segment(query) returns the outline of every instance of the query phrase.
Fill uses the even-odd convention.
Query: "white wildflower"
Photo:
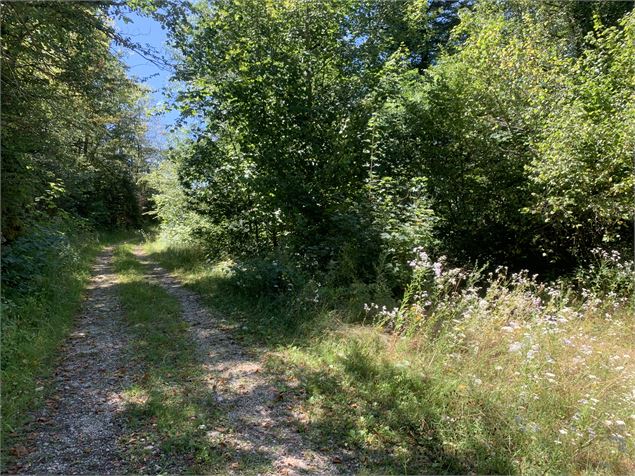
[[[522,343],[518,342],[513,342],[515,343],[510,344],[509,349],[508,347],[509,352],[517,352],[521,350],[522,348]]]

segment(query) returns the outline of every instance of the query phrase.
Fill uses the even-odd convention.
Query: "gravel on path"
[[[62,349],[62,361],[55,374],[54,389],[45,406],[36,412],[31,423],[26,427],[27,441],[24,446],[28,452],[8,472],[23,474],[122,474],[127,472],[123,452],[118,443],[119,438],[124,434],[124,423],[121,413],[124,409],[123,390],[128,384],[128,370],[124,361],[128,342],[116,290],[116,277],[112,269],[113,247],[107,247],[99,254],[93,267],[93,275],[74,330]]]
[[[135,251],[136,257],[146,266],[152,279],[180,301],[184,320],[189,324],[190,334],[197,347],[200,360],[209,376],[208,380],[210,391],[214,392],[216,400],[226,409],[231,430],[220,436],[216,430],[209,432],[210,440],[221,437],[225,445],[242,454],[253,454],[266,459],[271,463],[272,470],[270,474],[335,474],[352,472],[348,466],[341,464],[344,458],[337,450],[329,451],[318,450],[312,447],[295,428],[293,423],[302,417],[294,415],[290,403],[282,400],[270,377],[264,371],[261,359],[248,353],[231,335],[223,319],[207,310],[196,294],[184,288],[180,282],[152,260],[139,246]]]

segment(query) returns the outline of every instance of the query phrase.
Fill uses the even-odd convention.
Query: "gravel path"
[[[124,417],[125,403],[122,392],[131,385],[135,370],[130,368],[128,338],[121,308],[117,298],[117,279],[112,269],[113,247],[108,247],[97,258],[86,297],[74,331],[64,347],[62,361],[55,374],[54,389],[45,406],[37,412],[25,430],[27,437],[21,448],[21,456],[8,472],[15,474],[126,474],[131,472],[121,440],[126,434]],[[206,372],[209,391],[226,412],[229,429],[208,431],[211,446],[221,445],[233,453],[251,456],[260,461],[267,461],[271,474],[277,475],[350,473],[352,466],[343,464],[348,458],[337,451],[313,448],[296,429],[296,423],[304,418],[301,414],[294,414],[292,397],[283,396],[275,388],[273,379],[264,372],[261,359],[250,355],[233,339],[225,321],[206,310],[196,295],[186,289],[166,271],[155,263],[138,246],[134,255],[146,266],[148,279],[160,285],[181,303],[183,319],[189,324],[190,335],[198,350],[198,357]]]
[[[142,263],[148,267],[150,278],[163,287],[181,303],[184,318],[189,325],[190,334],[198,349],[200,360],[209,375],[209,390],[215,393],[217,401],[226,409],[231,430],[221,435],[216,430],[208,433],[211,440],[220,439],[230,448],[243,454],[253,454],[267,459],[272,465],[272,474],[335,474],[349,471],[341,463],[344,457],[336,452],[315,451],[294,428],[294,422],[301,419],[301,415],[293,415],[291,405],[278,393],[271,380],[263,371],[261,360],[247,354],[226,329],[227,325],[222,319],[207,311],[195,294],[186,289],[165,270],[149,259],[139,247],[134,253]]]
[[[28,451],[10,471],[25,474],[121,474],[126,472],[123,456],[117,442],[124,431],[121,415],[124,405],[121,394],[128,382],[124,359],[127,343],[124,326],[121,321],[121,312],[116,293],[116,277],[111,268],[113,249],[108,246],[98,257],[93,268],[93,276],[74,331],[65,344],[62,361],[55,375],[55,388],[45,407],[36,413],[30,426],[26,429],[28,437],[24,452]]]

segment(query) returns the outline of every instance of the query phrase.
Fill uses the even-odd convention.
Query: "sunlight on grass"
[[[223,461],[222,452],[215,448],[211,448],[207,439],[205,428],[218,424],[222,417],[215,403],[202,384],[202,372],[196,360],[193,345],[187,337],[187,327],[180,317],[180,306],[177,300],[156,284],[152,284],[145,279],[143,269],[131,252],[129,244],[118,247],[115,256],[115,267],[119,277],[119,290],[127,321],[134,335],[133,343],[135,364],[140,367],[140,375],[135,385],[126,391],[128,419],[135,431],[126,442],[132,449],[131,456],[136,467],[148,471],[157,471],[156,467],[145,467],[152,453],[159,454],[159,468],[174,470],[174,465],[202,469],[216,468]]]
[[[308,428],[322,439],[340,434],[341,443],[357,448],[363,455],[370,467],[380,471],[420,472],[427,468],[437,472],[461,473],[471,471],[482,473],[556,472],[628,473],[633,469],[633,393],[634,373],[632,344],[635,333],[631,324],[626,326],[618,321],[610,326],[599,326],[591,322],[565,329],[559,339],[567,339],[566,335],[581,336],[573,346],[550,338],[540,340],[541,352],[528,361],[526,353],[509,353],[509,336],[491,327],[480,326],[469,342],[471,349],[460,356],[442,340],[429,342],[413,338],[389,337],[375,329],[345,328],[305,347],[289,348],[271,357],[268,365],[275,372],[285,371],[302,382],[309,394],[305,405],[312,418]]]
[[[542,290],[554,295],[538,305],[536,283],[524,275],[491,281],[488,290],[479,295],[438,294],[435,317],[417,317],[420,307],[406,308],[401,332],[385,318],[376,317],[385,328],[346,324],[346,309],[337,308],[337,302],[308,305],[301,309],[306,323],[331,323],[308,333],[294,325],[298,311],[289,298],[248,296],[233,282],[226,262],[211,264],[194,251],[153,242],[145,247],[191,287],[204,295],[207,304],[228,313],[247,342],[269,346],[268,369],[275,375],[283,374],[299,383],[306,397],[301,405],[309,418],[300,428],[320,445],[336,445],[354,450],[361,459],[363,471],[386,473],[565,473],[622,474],[632,472],[635,450],[633,443],[635,388],[635,329],[628,302],[605,307],[594,298],[581,301],[550,288]],[[397,320],[398,311],[381,311]],[[271,334],[287,325],[277,339]]]

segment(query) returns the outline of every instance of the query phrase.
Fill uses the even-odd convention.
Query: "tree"
[[[27,231],[30,223],[62,210],[89,218],[97,225],[136,224],[139,218],[134,174],[143,164],[145,154],[143,114],[140,103],[142,89],[127,77],[124,66],[111,50],[110,45],[114,35],[105,5],[63,2],[38,4],[26,2],[4,4],[2,11],[2,176],[2,237],[10,242]]]
[[[538,153],[528,166],[532,184],[533,200],[527,211],[540,217],[544,222],[554,227],[555,233],[543,242],[544,251],[554,256],[564,251],[583,257],[589,256],[592,249],[611,243],[616,244],[632,236],[635,211],[633,200],[635,177],[633,173],[633,156],[635,149],[635,18],[630,12],[615,26],[606,28],[597,15],[594,30],[585,36],[584,51],[571,67],[565,91],[558,98],[556,105],[545,120],[544,128],[536,144]]]

